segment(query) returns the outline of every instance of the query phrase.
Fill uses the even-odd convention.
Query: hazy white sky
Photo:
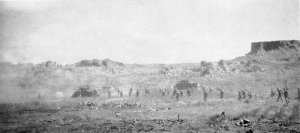
[[[50,60],[65,64],[68,63],[73,63],[83,59],[103,59],[108,58],[126,63],[173,63],[200,62],[201,60],[216,61],[220,59],[231,59],[245,54],[250,51],[251,42],[261,41],[299,39],[300,35],[299,21],[300,8],[298,0],[178,0],[39,0],[21,0],[17,1],[0,1],[0,56],[2,61],[39,63],[45,61]]]

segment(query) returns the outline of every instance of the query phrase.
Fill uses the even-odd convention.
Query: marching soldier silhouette
[[[287,104],[289,103],[290,97],[289,99],[288,88],[286,86],[283,90],[283,92],[284,98]]]
[[[250,101],[251,97],[252,99],[252,94],[250,90],[249,89],[247,94]]]
[[[112,91],[108,90],[108,97],[111,98],[111,92]]]
[[[120,97],[123,97],[123,91],[120,91]]]
[[[136,96],[138,99],[139,95],[139,90],[137,88],[136,92]]]
[[[133,91],[133,90],[130,86],[129,93],[129,97],[130,97]]]
[[[191,95],[191,94],[190,90],[187,90],[187,94],[189,98]]]
[[[245,99],[246,99],[246,94],[245,90],[242,90],[242,98]]]
[[[298,102],[300,102],[300,88],[298,88]]]
[[[282,90],[281,90],[277,88],[278,96],[276,101],[278,102],[280,99],[283,101],[282,94],[283,93]]]
[[[224,94],[224,90],[222,89],[220,89],[220,98],[223,102]]]
[[[207,100],[208,94],[206,90],[204,90],[204,99],[205,103]]]
[[[241,102],[242,98],[242,92],[240,91],[238,91],[238,101]]]

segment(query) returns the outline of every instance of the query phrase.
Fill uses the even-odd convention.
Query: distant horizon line
[[[127,63],[120,61],[109,58],[105,58],[101,59],[97,58],[91,59],[82,59],[76,62],[72,63],[59,63],[56,61],[48,60],[37,63],[27,62],[20,63],[22,62],[14,63],[10,61],[6,61],[0,60],[0,63],[10,63],[14,65],[23,64],[31,64],[36,65],[48,62],[49,61],[55,62],[56,64],[65,66],[68,65],[76,64],[77,63],[84,60],[90,60],[88,61],[95,60],[102,60],[100,61],[106,60],[110,60],[112,61],[121,63],[129,65],[168,65],[185,64],[195,64],[203,62],[201,61],[212,62],[217,62],[221,60],[232,60],[239,57],[245,56],[251,52],[251,49],[250,52],[246,53],[243,55],[237,56],[230,59],[220,59],[212,61],[204,60],[200,60],[197,62],[187,62],[169,63],[157,63],[159,62],[153,63]],[[260,41],[255,41],[251,42],[251,45],[255,43],[261,43],[272,42],[289,41],[299,41],[300,43],[300,39],[284,39],[282,40],[278,40]]]
[[[127,63],[115,60],[108,58],[104,58],[106,59],[97,59],[95,60],[100,60],[102,61],[108,59],[114,62],[122,63],[126,65],[169,65],[186,64],[195,64],[203,62],[201,61],[210,62],[217,62],[221,60],[233,60],[231,59],[220,59],[216,61],[213,61],[201,60],[197,62],[187,62],[171,63]],[[68,65],[72,65],[84,60],[90,60],[88,61],[94,60],[96,59],[82,59],[82,60],[72,63],[62,64],[55,61],[53,61],[49,60],[38,63],[27,62],[21,63],[22,62],[16,63],[15,63],[8,61],[0,61],[0,63],[10,63],[14,65],[25,64],[30,64],[37,65],[48,62],[48,61],[55,62],[56,64],[65,66]],[[234,57],[233,59],[240,57],[242,56],[237,56],[239,57]],[[245,53],[244,57],[246,55]]]

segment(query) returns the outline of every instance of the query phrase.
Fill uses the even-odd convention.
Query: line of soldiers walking
[[[272,98],[276,96],[276,91],[277,89],[277,102],[281,101],[285,101],[288,105],[291,99],[289,96],[288,90],[290,90],[286,87],[282,88],[284,89],[279,89],[278,87],[275,91],[272,87],[270,95],[271,99]],[[251,100],[253,96],[251,91],[249,90],[244,89],[240,91],[238,91],[238,101],[242,101],[243,99],[247,99]],[[175,89],[173,90],[172,99],[175,97],[176,100],[179,100],[181,96],[182,98],[184,95],[183,90],[179,90]],[[210,89],[212,88],[208,89],[205,87],[202,88],[203,92],[203,99],[206,103],[210,93],[214,90]],[[224,90],[218,87],[216,89],[219,93],[219,99],[223,101],[224,99]],[[167,94],[169,94],[169,89],[165,88],[166,89],[160,89],[159,92],[163,98]],[[188,97],[191,97],[192,93],[193,90],[191,89],[189,90],[185,90]],[[131,97],[133,93],[134,89],[130,87],[128,95]],[[138,98],[140,96],[140,92],[138,88],[137,90],[136,88],[135,95]],[[144,91],[145,95],[150,95],[150,92],[148,88],[147,87]],[[300,102],[300,88],[296,88],[298,89],[298,94],[297,92],[298,97],[297,98],[298,102]],[[118,94],[121,98],[123,95],[123,91],[119,90],[118,89]],[[110,99],[111,95],[111,91],[109,90],[108,90],[108,96]],[[255,95],[256,97],[259,95]]]
[[[287,105],[290,101],[290,99],[288,91],[289,89],[286,87],[282,88],[284,89],[278,89],[280,88],[275,89],[277,90],[277,100],[276,100],[277,102],[281,101],[285,101]],[[274,89],[272,87],[270,96],[271,98],[275,97],[276,93]],[[297,98],[300,103],[300,90],[298,87],[298,96]]]
[[[123,91],[118,89],[117,92],[119,97],[123,97]],[[107,90],[108,99],[109,97],[110,99],[112,95],[112,91],[111,90]]]
[[[182,98],[184,95],[183,91],[182,90],[178,90],[174,89],[173,91],[172,98],[174,98],[175,96],[176,100],[179,100],[181,96]],[[206,103],[209,95],[209,92],[210,94],[213,90],[211,88],[207,90],[206,88],[202,88],[203,94],[203,99]],[[219,100],[220,98],[223,102],[224,98],[224,90],[220,88],[215,89],[218,91],[219,91]],[[192,93],[192,90],[186,90],[187,96],[190,97]]]
[[[129,94],[129,98],[131,96],[133,92],[133,88],[130,87],[129,92],[128,96]],[[136,94],[135,92],[137,99],[139,97],[140,93],[139,89],[136,89]]]
[[[247,99],[247,96],[249,100],[251,100],[253,95],[252,96],[252,92],[250,90],[246,90],[242,89],[241,91],[238,91],[238,101],[240,101],[240,103],[243,99]]]

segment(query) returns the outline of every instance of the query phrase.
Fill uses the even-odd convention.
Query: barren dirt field
[[[130,97],[132,98],[112,98],[103,102],[104,100],[96,97],[94,98],[70,99],[72,98],[60,99],[57,101],[37,100],[21,103],[5,103],[1,104],[0,121],[1,132],[192,132],[253,132],[288,132],[300,132],[299,105],[296,100],[292,100],[287,106],[284,102],[275,102],[275,98],[270,98],[246,100],[240,102],[235,98],[227,98],[222,101],[216,98],[211,99],[207,102],[203,102],[202,97],[195,94],[190,98],[184,98],[178,101],[173,99],[168,96],[164,97],[146,96],[143,98]],[[236,124],[247,118],[250,122],[249,124],[241,125]],[[221,119],[218,117],[223,110],[225,113],[225,117]],[[87,102],[92,102],[93,104],[88,106]]]

